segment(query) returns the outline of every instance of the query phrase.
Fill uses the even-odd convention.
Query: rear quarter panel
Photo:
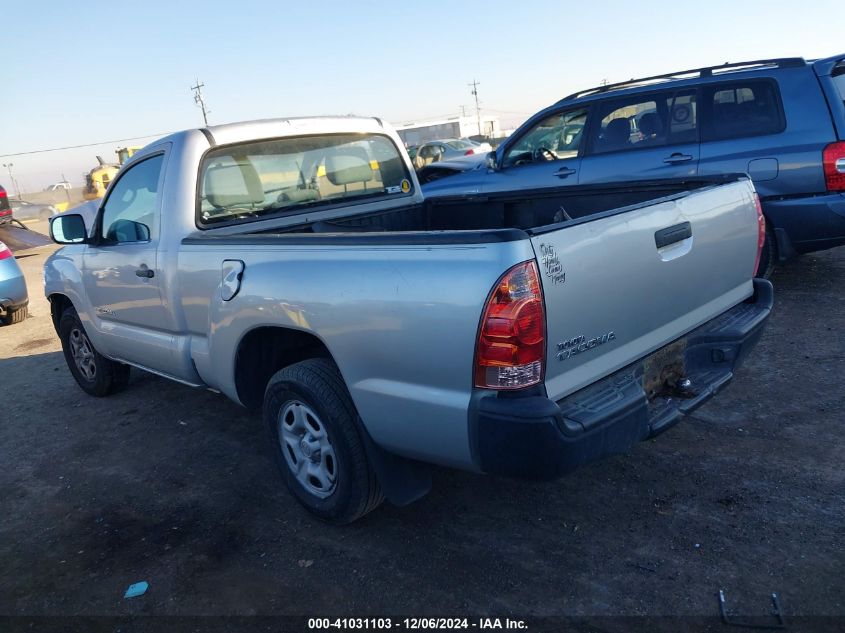
[[[480,314],[489,292],[501,273],[514,264],[534,257],[528,240],[494,244],[394,246],[333,246],[329,240],[319,245],[276,245],[245,248],[183,244],[179,268],[182,306],[192,342],[192,354],[201,378],[237,401],[234,371],[236,350],[243,336],[256,327],[280,326],[311,332],[323,341],[335,360],[368,431],[377,443],[398,454],[463,468],[472,468],[466,417],[472,388],[472,366]],[[241,259],[246,266],[240,291],[232,301],[221,300],[221,266],[224,259]]]

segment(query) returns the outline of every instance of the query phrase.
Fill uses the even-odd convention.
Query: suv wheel
[[[375,474],[368,461],[357,427],[357,413],[337,368],[328,359],[309,359],[280,370],[271,378],[265,393],[263,413],[270,437],[275,460],[290,491],[310,512],[327,521],[342,524],[349,523],[363,516],[382,504],[383,496]]]
[[[59,325],[59,334],[66,362],[72,374],[81,388],[90,395],[100,397],[110,395],[123,389],[128,383],[131,368],[127,365],[109,360],[96,351],[87,335],[75,309],[69,308],[63,312]]]

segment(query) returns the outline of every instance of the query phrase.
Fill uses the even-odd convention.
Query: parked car
[[[20,200],[15,200],[11,202],[11,206],[15,219],[23,221],[36,219],[45,221],[57,213],[57,209],[53,205],[42,203],[36,203]]]
[[[0,323],[7,325],[21,322],[27,317],[28,309],[28,295],[24,275],[11,251],[4,243],[0,241]]]
[[[405,505],[426,493],[431,481],[427,463],[515,476],[552,478],[663,432],[726,385],[759,336],[772,306],[772,284],[753,278],[765,226],[751,181],[744,175],[689,178],[425,200],[397,134],[380,120],[343,117],[249,122],[180,132],[153,143],[131,158],[109,188],[90,233],[81,214],[61,214],[51,219],[51,236],[63,246],[44,264],[45,291],[70,372],[86,393],[104,397],[126,386],[131,365],[189,385],[215,390],[248,407],[262,409],[275,459],[292,494],[315,515],[337,522],[353,521],[387,499]]]
[[[445,139],[426,142],[418,147],[414,161],[415,168],[420,169],[429,164],[445,160],[461,159],[478,154],[482,155],[490,150],[490,144],[483,144],[487,147],[467,139]]]
[[[12,220],[13,214],[8,198],[6,190],[0,185],[0,225],[7,224]]]
[[[474,154],[488,153],[493,149],[489,142],[483,142],[475,141],[471,139],[460,139],[473,144]]]
[[[581,91],[565,98],[530,118],[485,161],[439,163],[425,168],[419,175],[427,196],[503,191],[519,186],[529,189],[589,184],[619,180],[676,177],[691,178],[729,172],[749,173],[760,195],[767,223],[766,241],[761,259],[761,274],[769,274],[776,262],[784,262],[796,254],[826,249],[845,244],[845,55],[814,61],[792,58],[746,62],[655,76]]]
[[[72,188],[70,182],[66,181],[60,181],[62,182],[55,183],[50,185],[44,189],[45,192],[66,191],[70,190]]]

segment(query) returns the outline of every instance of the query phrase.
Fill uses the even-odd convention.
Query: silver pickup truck
[[[431,480],[428,464],[522,477],[552,478],[664,431],[727,384],[736,367],[757,340],[772,305],[772,285],[752,276],[765,232],[760,207],[750,181],[744,175],[500,193],[424,200],[399,138],[389,126],[374,118],[314,118],[248,122],[180,132],[148,145],[120,170],[89,227],[80,215],[59,215],[50,223],[53,240],[64,245],[45,264],[45,289],[70,372],[88,394],[104,397],[127,385],[130,365],[192,386],[218,391],[246,407],[262,409],[273,452],[289,489],[308,509],[324,519],[349,523],[387,500],[404,505],[428,492]]]

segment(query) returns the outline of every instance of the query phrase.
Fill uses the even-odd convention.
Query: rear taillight
[[[467,156],[472,155],[476,152],[475,151],[474,149],[468,149],[465,153],[464,155]]]
[[[756,207],[758,231],[758,239],[757,250],[754,267],[752,273],[756,276],[757,274],[762,252],[766,237],[766,224],[759,195],[755,192],[753,195]]]
[[[0,190],[0,199],[5,198],[7,198],[7,193],[5,190],[1,189]]]
[[[9,209],[1,210],[0,211],[0,216],[10,215],[12,214],[12,210],[10,207]]]
[[[841,141],[828,144],[823,151],[823,167],[827,190],[830,191],[845,191],[845,141]]]
[[[12,257],[12,253],[8,247],[2,242],[0,242],[0,260]]]
[[[483,312],[476,349],[475,382],[476,387],[495,389],[518,389],[539,383],[543,380],[545,352],[545,318],[542,294],[536,262],[528,261],[514,266],[504,274],[493,289]]]

